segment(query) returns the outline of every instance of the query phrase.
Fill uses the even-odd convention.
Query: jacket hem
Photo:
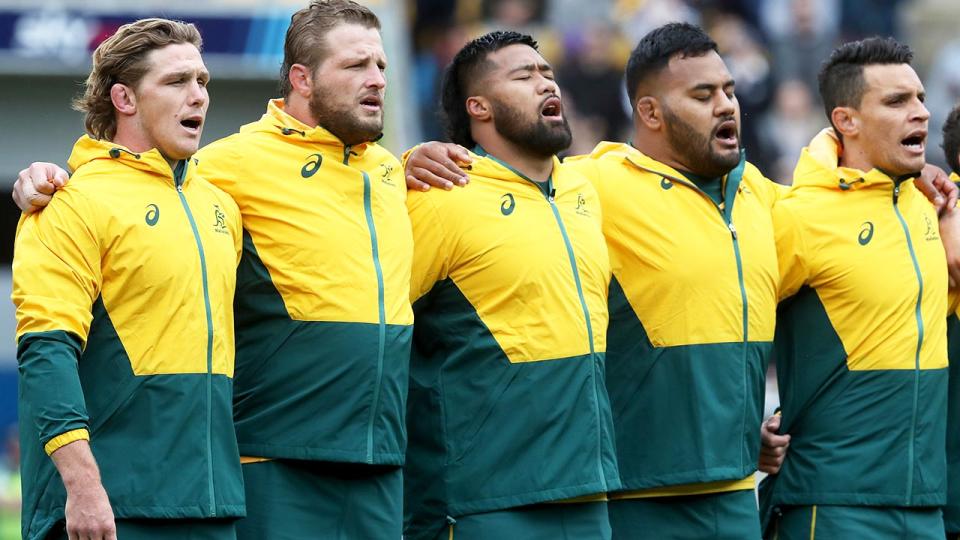
[[[622,479],[622,487],[619,491],[636,491],[673,486],[726,481],[735,481],[742,480],[757,471],[755,465],[741,468],[727,467],[692,470],[652,476],[646,476]]]
[[[365,450],[348,450],[326,449],[317,447],[252,444],[238,444],[240,456],[254,456],[262,458],[336,462],[375,465],[391,465],[402,466],[405,462],[405,454],[401,452],[395,453],[374,453],[372,459],[368,460]]]
[[[905,508],[943,506],[946,502],[946,495],[942,493],[931,493],[914,496],[910,504],[905,503],[905,496],[898,494],[839,493],[792,492],[787,494],[779,493],[774,495],[773,506],[782,505],[833,505],[856,506],[887,506]]]
[[[589,495],[605,493],[613,482],[593,482],[586,484],[508,495],[486,499],[482,499],[456,504],[451,504],[449,508],[450,514],[454,517],[471,514],[495,511],[545,502],[554,502]]]

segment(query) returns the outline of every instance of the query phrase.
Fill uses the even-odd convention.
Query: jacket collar
[[[470,151],[477,157],[471,164],[471,173],[482,177],[512,181],[524,181],[535,185],[548,195],[553,191],[555,180],[560,170],[561,161],[553,155],[553,171],[546,182],[537,182],[531,179],[507,163],[487,153],[481,146],[477,145]]]
[[[94,139],[88,135],[83,135],[76,141],[68,161],[68,167],[72,172],[84,165],[99,160],[110,160],[123,166],[167,179],[173,179],[175,184],[185,185],[193,176],[196,161],[192,158],[176,162],[173,169],[159,151],[155,148],[145,152],[134,152],[124,146],[105,140]]]
[[[372,141],[350,146],[345,145],[340,139],[322,126],[311,127],[290,115],[284,109],[284,99],[273,99],[268,102],[267,109],[259,121],[241,127],[240,132],[263,132],[275,134],[289,140],[310,144],[327,146],[344,152],[346,158],[346,151],[355,156],[360,156],[381,138],[382,134]]]
[[[895,178],[880,170],[875,168],[865,172],[857,169],[839,166],[839,160],[842,146],[833,129],[827,128],[819,133],[802,152],[794,172],[794,186],[816,186],[846,191],[861,189],[872,186],[883,185],[892,186],[913,177],[912,175]]]

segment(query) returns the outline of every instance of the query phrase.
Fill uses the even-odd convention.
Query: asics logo
[[[501,196],[501,204],[500,209],[502,214],[505,216],[511,215],[515,208],[515,199],[513,195],[508,193]]]
[[[160,216],[160,212],[159,207],[155,204],[151,204],[146,207],[147,211],[145,215],[145,221],[147,225],[152,227],[157,224]]]
[[[864,246],[868,244],[871,240],[874,234],[874,223],[867,221],[862,224],[860,232],[858,236],[858,241],[860,245]]]
[[[318,153],[307,156],[308,162],[301,168],[301,174],[303,178],[309,178],[313,176],[321,166],[322,160],[322,155]]]

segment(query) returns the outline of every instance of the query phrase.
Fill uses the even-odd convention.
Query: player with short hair
[[[604,492],[618,487],[610,407],[603,381],[609,262],[602,234],[600,208],[595,191],[585,177],[561,166],[555,154],[570,146],[571,136],[551,66],[542,58],[532,37],[514,32],[492,32],[469,42],[453,59],[442,84],[442,104],[448,132],[454,142],[472,149],[468,186],[454,191],[411,192],[408,196],[415,251],[411,291],[416,317],[409,397],[409,440],[405,490],[406,538],[415,540],[516,538],[588,540],[610,538]]]
[[[733,80],[712,39],[697,26],[673,22],[644,35],[631,55],[626,68],[627,91],[633,108],[634,131],[631,143],[601,142],[590,155],[565,160],[565,164],[594,178],[604,213],[604,232],[612,263],[607,368],[607,383],[613,408],[622,490],[611,494],[609,506],[613,538],[756,538],[760,535],[753,476],[757,466],[766,369],[772,351],[778,272],[771,216],[778,188],[746,160],[740,141],[740,113]]]
[[[402,470],[406,440],[404,416],[413,317],[408,297],[413,246],[405,202],[405,185],[399,161],[376,142],[382,134],[386,60],[375,13],[350,0],[316,0],[293,15],[286,36],[280,98],[271,101],[261,119],[240,128],[239,132],[200,150],[201,169],[237,201],[244,219],[244,251],[237,277],[237,376],[235,388],[235,420],[247,495],[247,518],[237,525],[239,538],[280,540],[312,537],[322,531],[325,538],[398,538],[402,531]]]
[[[892,39],[873,38],[841,45],[824,64],[819,75],[820,93],[833,129],[822,132],[802,152],[790,192],[775,205],[774,218],[781,273],[780,304],[775,342],[784,431],[791,434],[790,451],[779,474],[766,481],[761,488],[765,508],[773,511],[773,522],[766,535],[779,538],[944,538],[941,510],[946,494],[945,446],[947,385],[946,317],[948,279],[936,212],[916,189],[913,180],[925,163],[924,151],[929,115],[923,103],[925,89],[910,64],[912,51]]]
[[[76,99],[75,107],[85,113],[86,134],[75,143],[69,162],[74,177],[44,212],[24,217],[17,232],[13,270],[13,296],[17,317],[23,493],[22,537],[28,539],[235,539],[234,520],[244,514],[243,488],[231,407],[234,364],[233,294],[241,237],[239,210],[231,198],[197,174],[194,160],[209,102],[206,87],[209,76],[200,55],[201,37],[194,25],[162,19],[145,19],[124,25],[97,47],[83,97]]]

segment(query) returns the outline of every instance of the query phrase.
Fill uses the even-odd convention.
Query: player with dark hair
[[[822,537],[887,539],[912,538],[943,539],[942,511],[946,493],[945,447],[947,384],[946,316],[948,279],[936,212],[912,182],[926,162],[924,154],[929,115],[924,105],[924,88],[910,64],[912,52],[892,39],[872,38],[840,46],[823,65],[818,81],[832,128],[819,134],[801,154],[791,191],[773,209],[781,275],[776,347],[784,432],[792,434],[789,453],[779,473],[766,481],[761,490],[765,508],[773,511],[773,523],[765,534],[782,539]]]
[[[945,530],[948,540],[960,540],[960,430],[948,427],[960,425],[960,317],[956,308],[948,316],[947,325],[948,358],[950,357],[947,422],[947,501],[943,509]],[[945,158],[951,170],[950,178],[955,183],[960,182],[960,104],[952,109],[942,127],[943,139],[942,146]]]
[[[611,495],[610,512],[614,538],[715,537],[746,538],[760,536],[752,476],[756,467],[765,367],[770,354],[776,298],[777,268],[770,208],[777,196],[776,187],[742,159],[739,142],[739,116],[732,80],[708,35],[688,24],[670,24],[649,33],[636,48],[626,69],[636,126],[632,145],[602,142],[591,156],[566,159],[564,168],[576,168],[594,180],[604,211],[604,230],[615,276],[610,288],[610,319],[607,377],[616,425],[618,457],[625,490]],[[410,158],[409,168],[429,169],[425,146]],[[790,437],[764,433],[772,443],[785,445]],[[711,268],[710,280],[690,270],[695,268]],[[635,201],[658,201],[638,206]]]
[[[22,538],[32,540],[236,539],[234,521],[244,514],[244,495],[231,407],[234,354],[233,296],[242,235],[238,208],[228,195],[197,174],[195,159],[209,101],[207,91],[208,73],[200,55],[201,37],[195,25],[164,19],[143,19],[124,25],[97,47],[83,94],[74,104],[84,114],[87,133],[76,142],[68,162],[75,176],[43,213],[24,217],[18,229],[13,266],[13,301],[16,306],[23,492]]]
[[[777,187],[745,160],[740,141],[740,114],[733,79],[717,51],[716,43],[697,26],[678,22],[657,28],[643,37],[631,55],[626,68],[627,89],[633,108],[634,131],[631,144],[601,142],[590,155],[566,160],[565,164],[593,177],[604,210],[604,232],[611,255],[613,278],[610,286],[607,379],[614,415],[618,457],[623,491],[612,493],[609,505],[613,538],[758,538],[760,533],[752,478],[757,466],[766,367],[771,353],[776,303],[777,264],[770,209],[777,197]]]
[[[409,438],[405,493],[407,539],[603,539],[611,537],[604,494],[618,487],[611,414],[603,379],[609,262],[602,234],[599,200],[588,180],[561,165],[555,154],[569,146],[571,136],[551,66],[543,59],[531,37],[513,32],[491,32],[468,43],[454,58],[443,80],[442,107],[450,138],[473,149],[469,183],[464,189],[408,193],[415,249],[411,295],[416,316],[409,397]]]

